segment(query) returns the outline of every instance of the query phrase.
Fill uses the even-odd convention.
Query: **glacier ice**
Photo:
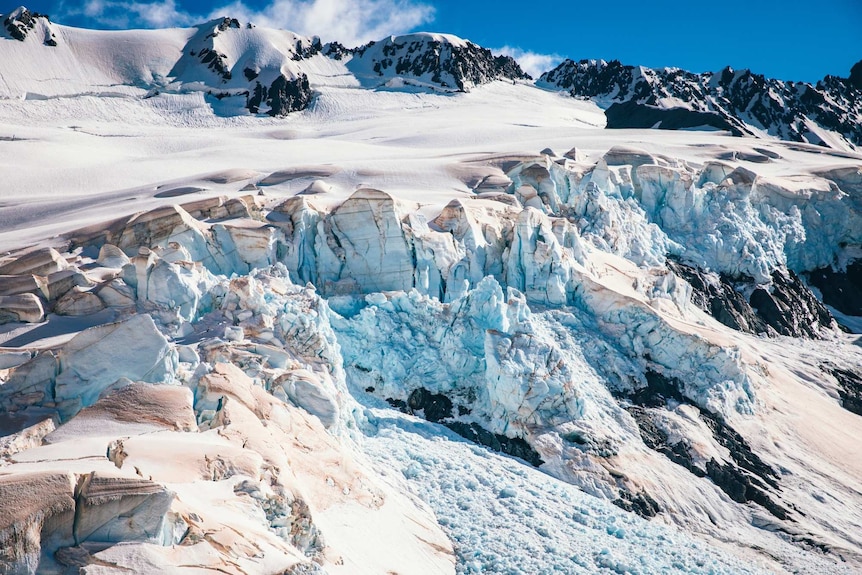
[[[423,506],[430,505],[456,545],[457,572],[504,572],[522,561],[493,536],[484,542],[470,531],[494,522],[488,515],[468,519],[480,504],[463,493],[476,490],[502,517],[525,518],[525,500],[544,514],[581,500],[558,524],[537,523],[519,540],[559,571],[679,569],[671,554],[628,556],[633,546],[657,544],[666,534],[606,503],[728,540],[773,549],[784,559],[802,550],[752,525],[768,525],[791,538],[829,539],[828,514],[803,497],[798,477],[822,482],[821,471],[782,468],[781,450],[757,436],[769,436],[760,423],[774,404],[774,386],[814,377],[809,366],[773,367],[770,358],[797,344],[727,330],[691,301],[699,293],[680,277],[683,265],[725,289],[737,280],[746,306],[805,286],[792,274],[832,264],[859,241],[859,206],[838,180],[852,175],[768,178],[721,162],[702,165],[628,148],[613,148],[595,162],[541,155],[483,169],[483,179],[494,191],[453,199],[437,212],[364,185],[339,202],[330,194],[203,200],[142,213],[70,235],[70,252],[43,250],[5,263],[2,303],[28,303],[34,314],[10,318],[12,331],[33,322],[112,321],[32,352],[0,356],[0,405],[15,418],[56,411],[65,424],[52,433],[37,427],[17,438],[5,456],[21,473],[76,443],[76,473],[150,474],[177,494],[172,500],[162,490],[127,528],[111,522],[129,513],[137,495],[95,511],[87,536],[128,543],[156,537],[206,544],[206,532],[223,533],[237,520],[277,558],[270,571],[309,564],[303,554],[335,562],[327,553],[364,557],[339,528],[339,516],[378,521],[393,538],[403,517],[418,517],[415,530],[400,534],[413,551],[427,550],[422,537],[445,541]],[[375,485],[360,463],[340,463],[351,449],[362,449],[395,474],[395,485]],[[740,564],[717,557],[704,564],[692,563],[697,546],[680,561],[693,571],[733,572]],[[450,430],[523,459],[514,463],[457,439]],[[387,399],[393,407],[442,423],[449,431],[380,408]],[[394,495],[407,481],[425,501],[406,503]],[[455,452],[470,462],[450,476],[442,462]],[[242,536],[226,548],[254,566]],[[137,418],[117,415],[134,402],[153,413]],[[179,461],[167,465],[156,456],[168,443]],[[428,565],[451,565],[452,553],[443,548]],[[221,508],[232,514],[227,520],[189,509]],[[585,533],[598,536],[603,548],[584,547]],[[584,492],[607,500],[598,507],[580,499]],[[147,551],[169,565],[166,549]],[[824,387],[818,401],[829,401],[834,389]],[[795,496],[806,502],[801,513],[792,506]],[[207,481],[189,487],[183,476]],[[823,328],[824,346],[836,335]],[[554,541],[565,534],[578,544]]]

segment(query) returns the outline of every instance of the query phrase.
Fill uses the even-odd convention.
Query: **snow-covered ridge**
[[[357,77],[372,85],[387,85],[394,86],[393,79],[409,77],[414,85],[437,87],[445,89],[463,91],[496,79],[514,80],[528,79],[513,58],[506,56],[494,56],[489,50],[449,34],[416,33],[402,36],[394,36],[356,48],[347,66]]]
[[[288,31],[262,28],[230,18],[217,19],[189,29],[94,31],[58,26],[22,7],[3,17],[6,41],[0,42],[0,98],[48,98],[108,94],[129,97],[155,97],[165,94],[184,94],[197,91],[209,96],[223,115],[266,113],[276,117],[308,108],[315,90],[323,86],[402,86],[404,82],[431,90],[460,91],[498,79],[526,78],[514,60],[504,56],[493,56],[489,50],[447,34],[419,34],[389,38],[350,50],[335,44],[322,46],[319,39],[300,36]]]
[[[658,127],[664,129],[707,127],[730,131],[738,135],[766,136],[842,149],[854,150],[862,144],[862,95],[858,81],[830,76],[815,85],[770,79],[747,70],[734,70],[728,67],[717,73],[696,74],[673,68],[657,69],[623,65],[619,61],[589,60],[566,60],[556,68],[542,75],[537,84],[567,91],[573,96],[594,99],[607,109],[608,128]]]

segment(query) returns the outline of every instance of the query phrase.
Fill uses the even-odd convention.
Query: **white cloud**
[[[175,0],[162,0],[149,2],[143,1],[113,0],[86,0],[83,4],[70,8],[64,4],[60,6],[61,16],[84,16],[103,26],[119,28],[136,27],[155,28],[191,25],[196,20],[194,16],[178,8]]]
[[[557,54],[543,54],[530,51],[525,51],[517,47],[504,46],[504,47],[493,51],[514,58],[525,72],[535,79],[538,79],[541,74],[552,69],[566,58]]]
[[[61,13],[74,16],[84,16],[101,25],[118,28],[137,27],[153,28],[191,25],[219,17],[227,16],[269,27],[286,29],[305,35],[317,35],[326,40],[336,40],[350,47],[382,38],[388,35],[408,32],[434,20],[434,7],[420,0],[274,0],[262,8],[253,10],[238,0],[217,8],[206,14],[191,14],[178,7],[176,0],[88,0],[71,8],[61,7]]]
[[[434,7],[416,0],[275,0],[261,10],[251,10],[238,1],[212,11],[210,17],[228,15],[269,27],[288,29],[304,35],[319,35],[325,40],[336,40],[348,46],[355,46],[373,40],[378,40],[390,34],[399,34],[413,30],[432,21],[434,16]]]

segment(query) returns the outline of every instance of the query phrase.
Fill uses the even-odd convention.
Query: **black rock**
[[[35,27],[39,19],[43,18],[49,22],[49,18],[47,15],[34,12],[22,7],[8,14],[4,21],[4,26],[10,35],[15,39],[23,42],[27,36]],[[51,46],[57,46],[56,41],[52,33],[45,40],[45,44]]]
[[[831,314],[796,274],[788,270],[775,270],[772,275],[772,286],[756,286],[747,302],[736,286],[751,288],[754,280],[745,277],[733,280],[727,276],[704,272],[694,267],[673,259],[667,259],[668,268],[692,286],[692,303],[725,325],[739,331],[755,334],[766,333],[799,337],[820,338],[820,327],[831,327],[833,320]]]
[[[862,415],[862,374],[839,368],[830,368],[826,365],[825,369],[837,379],[839,385],[838,392],[842,402],[842,406],[849,411],[858,415]]]
[[[220,32],[224,32],[232,28],[234,29],[238,29],[241,27],[239,21],[234,18],[223,17],[217,24],[215,28],[211,33],[206,36],[206,38],[210,38],[218,36]]]
[[[521,459],[536,467],[541,466],[544,462],[538,453],[531,447],[527,441],[521,438],[512,438],[491,432],[474,423],[444,422],[444,425],[459,435],[473,442],[490,448],[495,451],[504,453]]]
[[[856,261],[846,266],[845,271],[837,271],[831,268],[822,268],[811,271],[808,276],[809,282],[820,291],[824,302],[846,315],[857,316],[862,316],[862,261]]]
[[[862,60],[858,61],[851,69],[849,79],[848,77],[849,84],[853,87],[857,89],[862,90]]]
[[[228,64],[226,55],[218,53],[215,49],[204,48],[197,52],[197,57],[211,70],[220,76],[225,82],[231,79],[232,75]],[[190,55],[194,55],[192,52]]]
[[[400,399],[386,398],[387,403],[396,409],[403,413],[408,414],[412,414],[412,411],[408,405],[405,401]]]
[[[353,54],[354,50],[347,48],[339,42],[332,42],[322,46],[322,53],[329,58],[340,61],[349,55]]]
[[[470,86],[484,84],[497,79],[515,80],[520,79],[529,79],[514,59],[508,56],[494,56],[489,50],[469,42],[456,44],[430,36],[391,37],[380,42],[371,42],[352,51],[357,61],[366,60],[377,74],[382,76],[391,71],[396,75],[407,77],[430,77],[432,82],[441,87],[465,92]],[[341,45],[329,44],[324,52],[339,60],[344,53]],[[379,50],[368,51],[372,47],[382,45]]]
[[[674,130],[707,126],[722,130],[728,131],[737,136],[744,135],[738,127],[733,125],[718,113],[707,111],[695,111],[680,107],[676,108],[663,108],[639,103],[633,100],[621,103],[615,102],[605,110],[608,129],[623,129],[630,128],[634,129],[655,128],[666,130]]]
[[[682,383],[673,378],[669,378],[658,372],[651,370],[646,370],[645,377],[647,381],[647,386],[639,389],[627,397],[636,405],[647,407],[665,407],[669,398],[683,404],[684,400]]]
[[[820,337],[819,328],[832,326],[833,317],[825,307],[791,270],[775,270],[772,274],[772,282],[771,291],[758,286],[752,293],[748,301],[763,321],[781,335],[816,338]]]
[[[711,431],[717,442],[728,450],[735,464],[758,478],[761,485],[778,489],[778,474],[773,468],[761,460],[752,450],[744,438],[728,425],[720,415],[701,409],[700,417]]]
[[[687,281],[692,287],[691,302],[705,312],[711,315],[723,324],[737,330],[751,333],[752,329],[749,324],[749,320],[755,319],[755,315],[743,296],[734,290],[732,285],[724,281],[716,274],[707,274],[696,268],[668,258],[667,267],[676,275]],[[746,317],[746,311],[750,311],[750,317]]]
[[[640,491],[636,493],[621,489],[619,498],[612,501],[613,504],[629,512],[633,512],[646,519],[654,517],[662,511],[659,505],[649,494],[644,491]]]
[[[627,409],[637,423],[641,437],[645,445],[651,449],[664,455],[673,462],[683,467],[699,477],[705,477],[706,471],[695,465],[691,453],[689,445],[682,441],[670,445],[667,433],[657,426],[650,410],[637,406],[632,406]]]
[[[491,432],[474,422],[468,423],[457,421],[452,421],[454,405],[451,399],[442,394],[435,394],[424,388],[419,387],[410,393],[407,400],[389,398],[385,399],[392,407],[404,413],[420,416],[430,422],[442,424],[464,438],[498,452],[517,457],[537,467],[544,463],[538,453],[522,438],[513,438]],[[462,406],[458,406],[459,417],[470,414],[470,409]]]
[[[422,410],[426,420],[436,423],[452,417],[453,404],[449,398],[441,394],[433,394],[424,388],[418,388],[411,392],[408,398],[407,403],[413,412]]]
[[[310,103],[312,99],[312,93],[307,76],[302,73],[298,78],[288,79],[281,74],[268,88],[257,82],[255,87],[251,94],[246,107],[253,113],[257,113],[264,102],[270,108],[267,113],[272,116],[284,116],[292,112],[305,109]]]
[[[731,460],[727,462],[708,461],[704,470],[694,464],[689,445],[682,441],[670,445],[668,435],[655,423],[658,410],[665,408],[668,399],[692,405],[684,396],[684,384],[680,381],[649,370],[646,374],[647,386],[622,398],[634,404],[626,407],[637,424],[644,444],[699,477],[707,476],[734,501],[741,503],[753,502],[759,504],[779,519],[788,519],[788,511],[773,500],[768,491],[779,489],[778,473],[754,453],[745,439],[727,424],[721,416],[697,406],[701,420],[707,425],[717,443],[728,450]]]

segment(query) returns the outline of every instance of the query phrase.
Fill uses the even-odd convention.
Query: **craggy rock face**
[[[693,286],[692,302],[725,325],[734,329],[754,334],[786,335],[794,337],[819,337],[821,328],[829,328],[833,322],[831,314],[802,281],[792,271],[775,270],[772,275],[772,285],[767,288],[754,286],[750,278],[740,278],[735,281],[725,276],[710,274],[678,262],[669,261],[667,266]],[[741,291],[750,291],[751,295],[747,301]]]
[[[267,88],[258,82],[255,86],[252,97],[248,100],[248,110],[256,114],[264,103],[269,109],[267,113],[272,116],[284,116],[292,112],[303,110],[311,103],[312,93],[307,76],[303,73],[300,77],[289,79],[281,75]]]
[[[515,80],[529,78],[512,58],[507,56],[494,56],[491,51],[469,42],[445,35],[414,34],[405,36],[393,37],[377,42],[372,42],[355,49],[352,63],[348,67],[359,72],[385,79],[396,77],[419,80],[446,90],[468,91],[471,87],[481,85],[497,79]],[[338,58],[339,52],[334,49],[333,54]]]
[[[770,79],[746,70],[734,70],[728,67],[716,73],[696,74],[673,68],[657,69],[623,65],[619,61],[567,60],[556,68],[542,75],[540,84],[568,91],[572,96],[593,99],[607,108],[608,128],[643,128],[657,126],[662,129],[677,129],[704,126],[730,131],[735,135],[757,136],[756,127],[782,139],[830,146],[806,126],[808,120],[854,145],[862,145],[862,67],[858,63],[851,71],[849,79],[828,76],[816,85]]]

